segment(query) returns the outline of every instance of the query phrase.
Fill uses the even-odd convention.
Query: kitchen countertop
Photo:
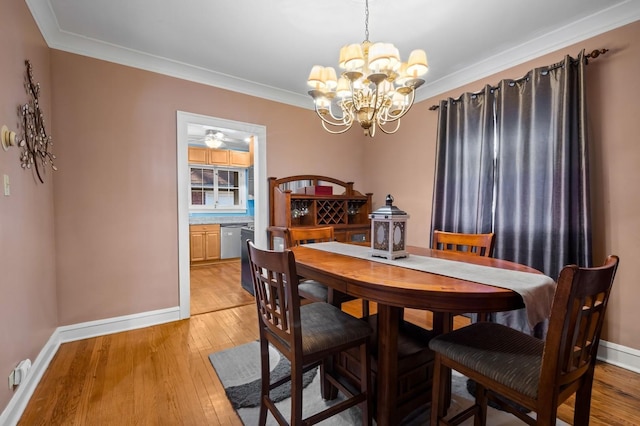
[[[223,225],[240,224],[246,224],[248,223],[253,224],[254,220],[253,216],[232,216],[216,217],[197,216],[193,217],[189,217],[189,225],[210,224],[219,224]]]

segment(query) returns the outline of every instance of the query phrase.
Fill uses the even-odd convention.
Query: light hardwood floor
[[[240,259],[234,259],[209,265],[197,266],[191,268],[190,275],[191,304],[190,311],[191,315],[195,315],[254,303],[254,299],[252,295],[240,287]]]
[[[251,297],[251,303],[226,309],[218,308],[210,312],[193,316],[187,320],[73,342],[61,345],[25,410],[19,425],[241,425],[240,421],[227,399],[223,389],[208,359],[210,353],[252,341],[258,337],[256,310]],[[591,425],[640,425],[640,375],[601,362],[596,369],[592,402]],[[247,293],[239,286],[239,268],[236,282],[229,277],[225,281],[237,283],[224,291],[235,295],[214,292],[234,304]],[[428,316],[422,311],[407,310],[405,317],[410,321],[429,326]],[[571,424],[573,400],[568,401],[560,407],[559,417]],[[360,303],[355,301],[344,305],[344,310],[359,316]]]

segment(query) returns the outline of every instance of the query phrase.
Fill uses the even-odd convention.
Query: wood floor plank
[[[24,412],[19,425],[227,425],[236,426],[242,423],[226,397],[224,390],[208,358],[208,354],[257,339],[258,335],[256,310],[253,299],[250,295],[250,302],[238,307],[214,309],[184,320],[137,330],[62,344],[43,376]],[[609,364],[599,363],[596,368],[592,401],[591,426],[640,425],[640,375]],[[224,268],[226,276],[217,282],[227,282],[226,291],[239,293],[237,296],[224,296],[225,303],[245,299],[248,294],[239,284],[239,268]],[[406,309],[404,318],[429,329],[431,316],[425,312]],[[560,407],[558,417],[571,424],[573,413],[573,397]],[[344,310],[356,316],[362,314],[359,300],[343,304]],[[458,321],[464,321],[464,317],[455,317],[456,326],[463,326]],[[217,307],[223,306],[222,302],[215,302]],[[374,313],[376,308],[373,303],[371,309]]]
[[[204,266],[192,267],[190,272],[191,306],[191,315],[195,315],[254,303],[253,295],[242,289],[240,282],[240,260],[233,260],[231,261],[223,261]]]

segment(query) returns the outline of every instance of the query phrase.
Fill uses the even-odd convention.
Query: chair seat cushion
[[[300,306],[303,353],[307,355],[346,345],[353,341],[371,336],[373,332],[368,323],[352,316],[342,311],[338,308],[327,303],[318,302]]]
[[[493,380],[509,387],[532,398],[537,396],[544,342],[536,338],[500,324],[485,322],[479,322],[434,338],[429,342],[429,346],[432,350]]]
[[[313,280],[304,280],[299,282],[298,288],[298,292],[300,297],[317,302],[327,302],[328,298],[328,288],[323,284],[317,281]]]

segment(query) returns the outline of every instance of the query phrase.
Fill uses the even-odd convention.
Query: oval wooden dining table
[[[396,392],[398,375],[397,362],[397,342],[399,326],[405,308],[423,309],[433,312],[433,330],[436,335],[448,332],[453,328],[453,315],[470,312],[496,312],[507,311],[525,307],[521,296],[512,290],[388,264],[302,246],[291,248],[295,256],[298,275],[320,281],[331,288],[355,297],[377,302],[378,308],[378,384],[376,421],[379,426],[399,424],[396,414],[397,397]],[[503,260],[410,246],[406,248],[410,254],[456,261],[499,268],[540,274],[541,272],[527,266]],[[450,395],[450,385],[445,391],[444,406],[448,406]]]

